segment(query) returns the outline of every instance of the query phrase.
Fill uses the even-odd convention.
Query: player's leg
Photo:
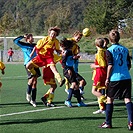
[[[133,105],[131,101],[131,99],[127,98],[124,99],[126,105],[128,117],[128,128],[129,130],[133,130]]]
[[[50,107],[54,107],[56,105],[53,103],[55,88],[56,90],[57,86],[58,85],[54,84],[52,85],[51,86],[49,96],[47,99],[47,106]]]
[[[39,56],[36,56],[36,57],[32,59],[32,60],[27,63],[26,67],[29,72],[33,75],[36,75],[36,71],[35,68],[37,68],[41,67],[45,64],[45,60],[44,62],[41,60],[40,60]]]
[[[44,94],[44,95],[41,99],[44,105],[47,106],[51,107],[54,106],[53,102],[54,96],[54,92],[57,87],[57,85],[55,79],[54,74],[50,68],[51,67],[43,67],[42,71],[43,77],[44,85],[50,85],[51,86],[49,90],[48,90],[46,94]]]
[[[131,89],[132,91],[131,87],[132,89],[131,84],[132,84],[131,80],[126,80],[125,83],[123,82],[124,85],[123,86],[125,85],[125,88],[123,92],[125,92],[125,96],[124,101],[127,109],[128,121],[128,128],[129,130],[133,130],[133,104],[131,100]]]
[[[70,88],[69,87],[69,92],[67,98],[66,102],[65,100],[65,105],[69,107],[72,107],[71,98],[72,100],[72,95],[74,92],[74,84],[76,83],[72,82]]]
[[[31,100],[31,93],[32,89],[33,77],[32,77],[30,72],[29,72],[26,67],[25,65],[25,69],[27,73],[28,79],[28,81],[26,93],[26,99],[29,103]]]
[[[36,99],[37,89],[36,85],[37,87],[37,77],[34,77],[34,79],[32,85],[32,92],[31,99],[30,103],[35,107],[36,107]]]
[[[77,99],[77,103],[78,101],[77,106],[80,107],[85,106],[83,107],[88,106],[81,101],[81,96],[78,84],[77,82],[75,85],[74,95],[75,94]]]
[[[101,96],[101,97],[96,98],[98,99],[99,110],[98,108],[98,110],[93,112],[93,114],[105,114],[106,105],[105,101],[107,100],[103,99],[105,98]],[[97,91],[102,92],[104,92],[102,91],[106,89],[100,89],[102,88],[98,89]]]
[[[47,97],[48,99],[50,92],[50,88],[44,95],[41,99],[44,105],[47,106]]]
[[[64,76],[65,82],[65,91],[68,95],[69,92],[69,89],[70,87],[68,79],[65,77]]]
[[[60,86],[61,87],[65,82],[64,78],[62,81],[62,78],[60,74],[57,70],[56,66],[54,65],[50,65],[50,68],[54,74],[56,79],[57,79],[58,82]]]

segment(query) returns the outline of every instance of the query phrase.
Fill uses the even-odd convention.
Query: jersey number
[[[123,56],[120,52],[119,56],[120,62],[119,61],[119,66],[122,66],[123,64]]]

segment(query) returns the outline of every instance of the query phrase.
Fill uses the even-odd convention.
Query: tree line
[[[125,23],[129,23],[127,29],[125,31],[129,33],[133,31],[133,1],[131,0],[72,0],[18,0],[0,0],[0,35],[2,36],[17,35],[27,33],[33,33],[37,35],[39,35],[46,34],[49,27],[54,26],[56,25],[60,27],[62,32],[65,33],[73,33],[73,31],[77,30],[81,30],[86,27],[88,27],[94,31],[101,34],[106,34],[109,30],[113,28],[117,28],[119,20],[132,20],[128,22]]]

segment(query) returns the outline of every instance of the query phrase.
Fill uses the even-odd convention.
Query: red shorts
[[[104,70],[99,70],[101,69],[97,70],[96,69],[96,73],[94,77],[93,86],[97,88],[104,88],[105,86],[106,75],[106,71]]]
[[[105,80],[104,82],[100,82],[96,81],[98,82],[94,81],[93,83],[93,87],[94,87],[98,89],[102,88],[100,89],[106,88],[105,84]]]
[[[51,57],[42,58],[39,56],[37,56],[32,59],[33,64],[37,66],[37,67],[41,67],[46,66],[46,67],[52,65],[54,65],[55,64],[54,59],[55,58]]]
[[[47,85],[56,84],[56,83],[55,79],[54,74],[50,68],[51,67],[45,67],[47,68],[43,68],[42,71],[44,84]]]

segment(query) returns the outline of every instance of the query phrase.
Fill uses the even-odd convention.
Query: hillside
[[[85,38],[84,36],[79,43],[80,49],[81,47],[81,52],[90,54],[95,52],[94,41],[97,37],[108,37],[108,31],[113,28],[118,28],[117,22],[121,19],[131,17],[133,18],[133,1],[131,0],[113,0],[115,1],[109,0],[68,0],[5,0],[0,0],[0,36],[8,37],[9,36],[14,36],[22,35],[26,33],[31,33],[35,36],[42,36],[47,35],[47,30],[49,27],[57,25],[61,28],[61,32],[60,36],[71,37],[75,30],[80,30],[81,32],[83,28],[88,27],[90,28],[92,33],[90,37]],[[121,36],[121,43],[131,49],[133,48],[133,19],[132,20],[129,24],[128,22],[128,27],[125,27]],[[11,40],[7,42],[7,50],[11,46],[15,47]],[[4,49],[3,42],[0,42],[0,49],[2,50]]]
[[[102,34],[108,33],[109,30],[113,28],[117,28],[118,26],[118,21],[127,18],[133,18],[133,1],[131,0],[113,0],[115,1],[109,0],[64,0],[5,0],[0,0],[0,35],[3,36],[11,36],[18,35],[30,32],[36,34],[34,35],[39,35],[46,34],[49,27],[57,25],[61,28],[61,32],[72,34],[75,30],[80,30],[80,32],[83,28],[88,27],[92,29],[96,32]],[[132,33],[132,22],[130,22],[128,29],[129,30],[125,32]]]
[[[7,17],[8,17],[14,20],[11,20],[17,22],[18,26],[17,29],[12,28],[12,33],[14,30],[14,33],[19,34],[19,31],[17,30],[21,30],[21,32],[31,32],[39,34],[46,33],[45,29],[48,29],[49,26],[53,26],[53,23],[58,25],[58,24],[60,20],[61,25],[59,26],[62,27],[64,26],[63,31],[65,32],[72,31],[72,32],[78,28],[83,22],[83,11],[87,6],[89,2],[88,0],[66,0],[68,1],[60,0],[30,0],[11,0],[0,0],[0,18],[2,18],[5,13],[7,19]],[[14,26],[13,23],[12,26]],[[24,24],[24,28],[23,26]]]

